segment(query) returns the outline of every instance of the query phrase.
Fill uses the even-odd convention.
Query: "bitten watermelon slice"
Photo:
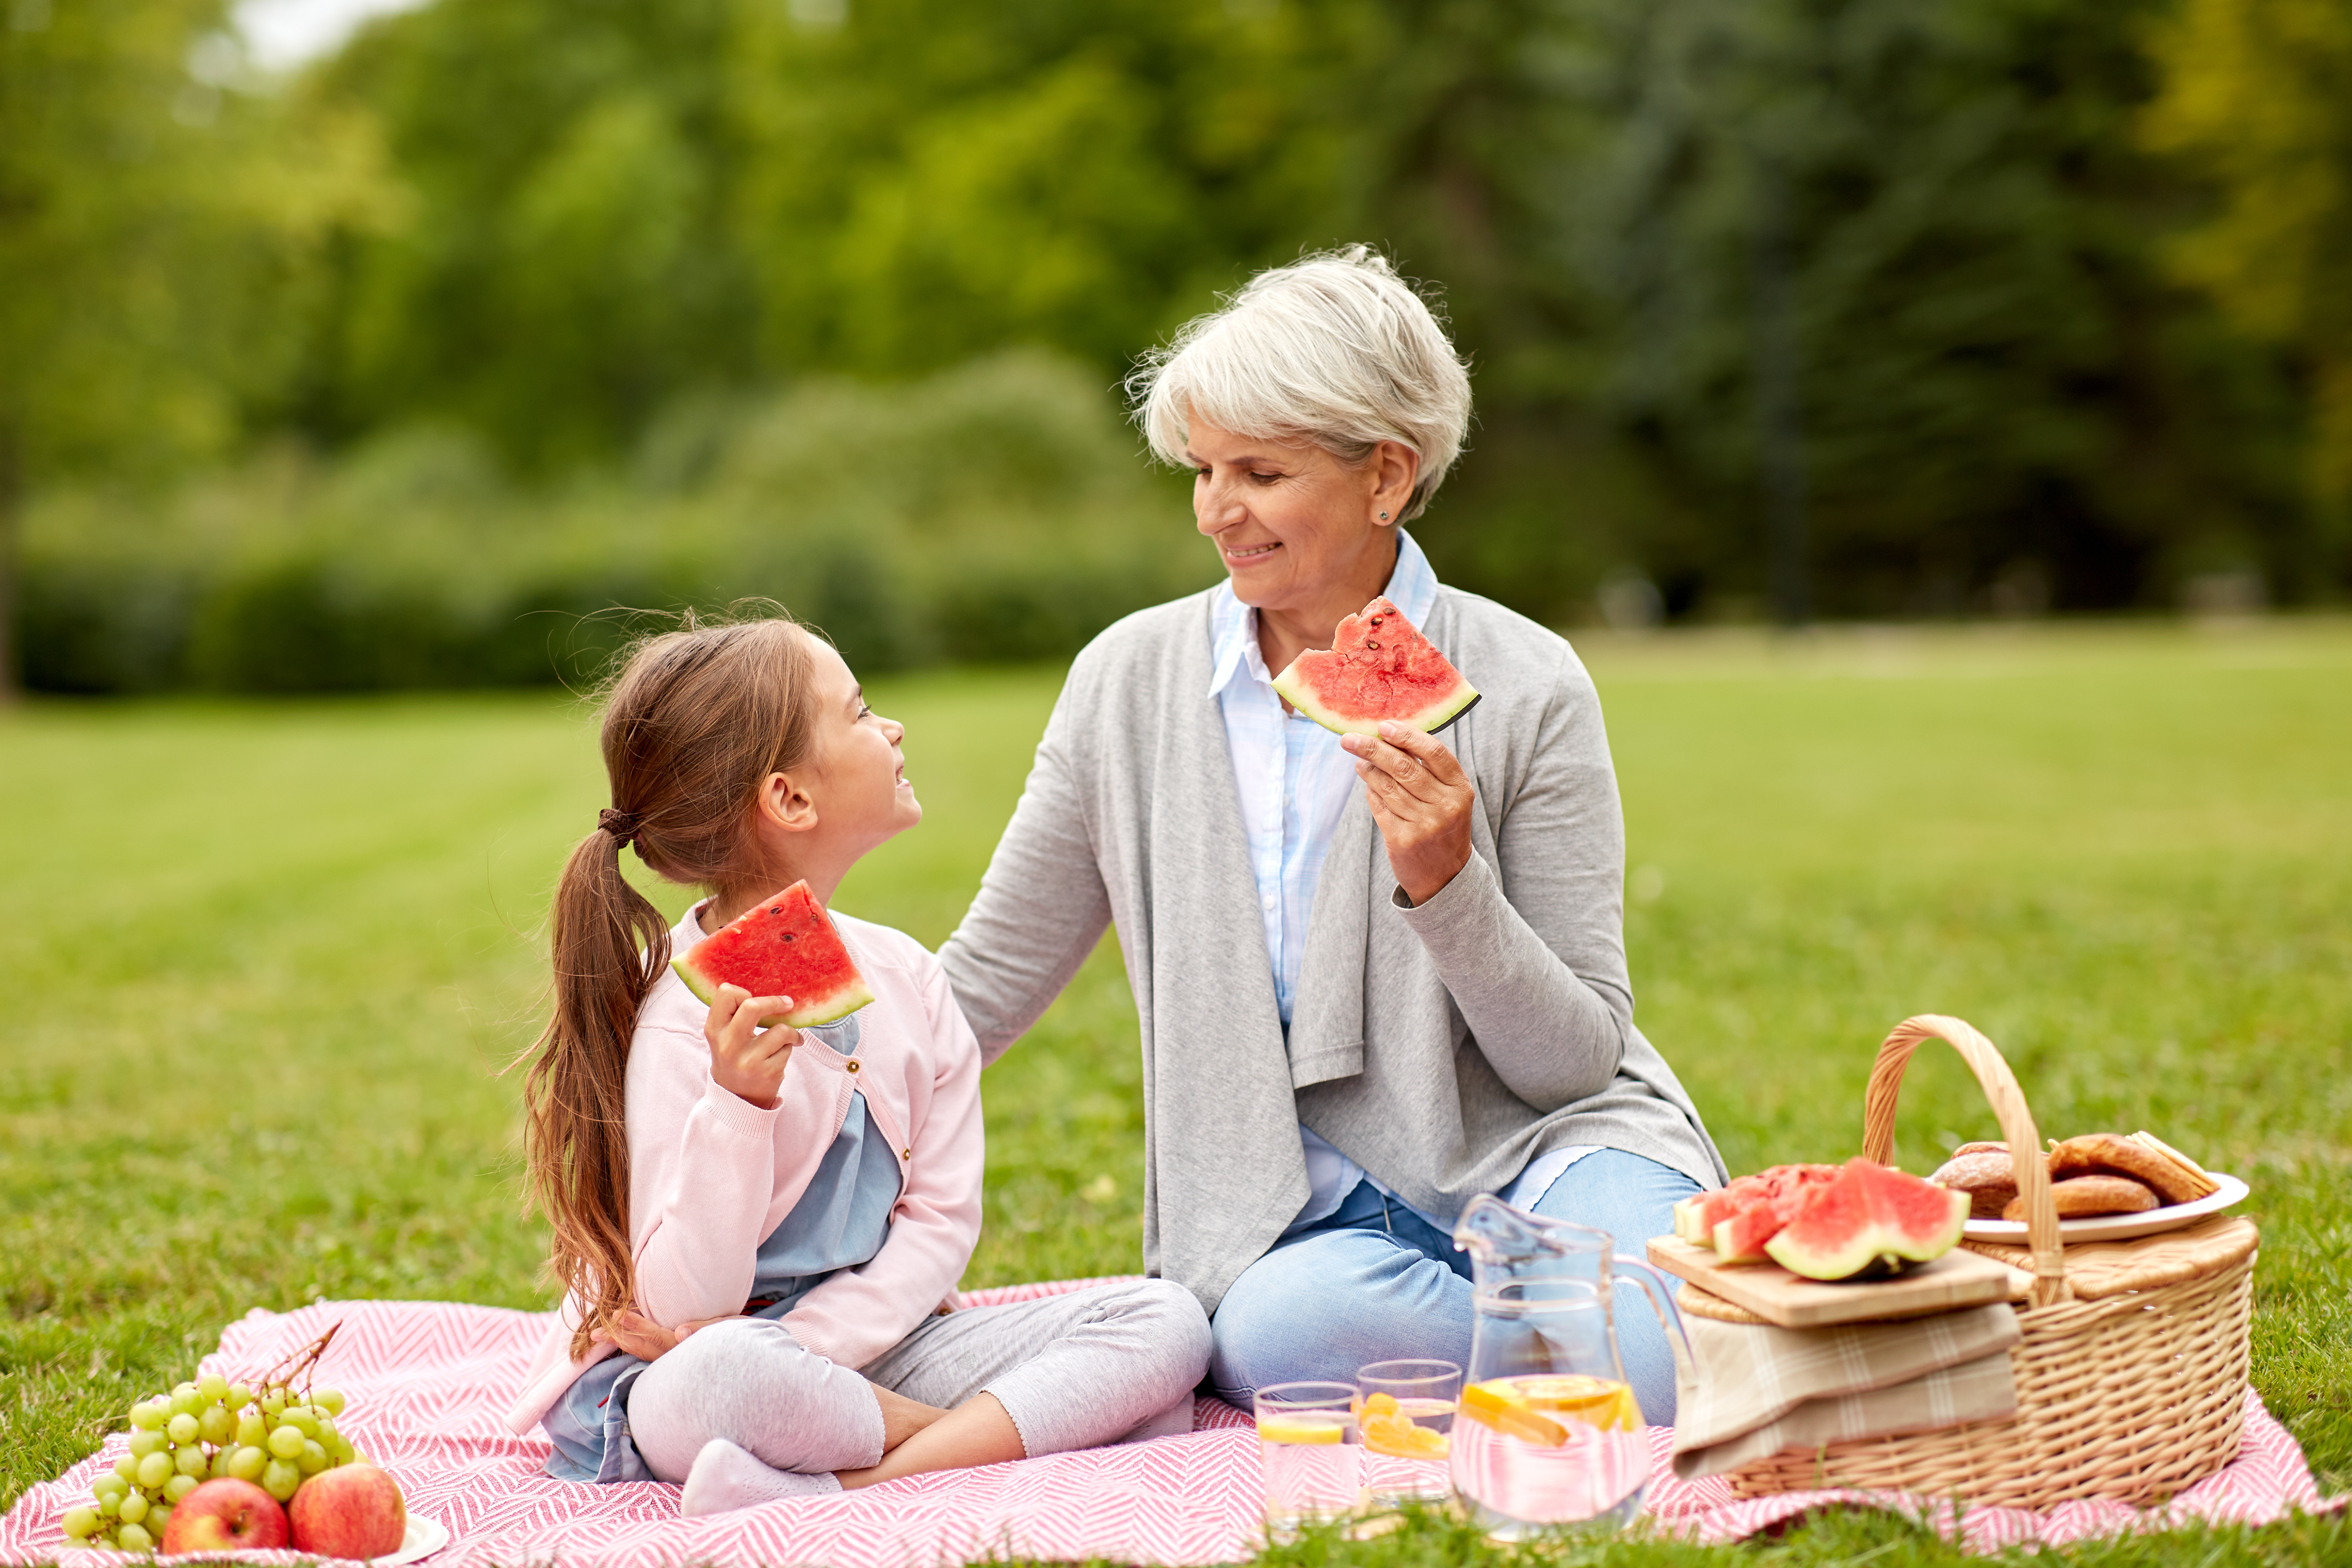
[[[758,1021],[764,1028],[782,1024],[798,1028],[833,1023],[875,999],[825,911],[803,880],[759,903],[672,961],[672,967],[695,995],[707,1004],[714,1001],[720,984],[735,984],[756,996],[791,997],[790,1010]]]
[[[1773,1261],[1802,1277],[1827,1281],[1877,1277],[1939,1258],[1958,1244],[1969,1214],[1969,1195],[1857,1157],[1849,1162],[1835,1180],[1809,1188],[1780,1231],[1763,1244]]]
[[[1327,729],[1339,733],[1377,734],[1381,722],[1392,720],[1431,733],[1454,721],[1478,701],[1479,694],[1384,595],[1339,623],[1332,649],[1304,651],[1272,681],[1276,691],[1296,709]]]

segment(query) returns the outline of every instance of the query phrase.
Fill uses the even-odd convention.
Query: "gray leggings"
[[[984,1391],[995,1396],[1013,1421],[1029,1457],[1090,1447],[1119,1439],[1183,1401],[1189,1432],[1189,1395],[1206,1369],[1212,1342],[1207,1319],[1189,1290],[1160,1279],[1112,1284],[1026,1302],[966,1309],[928,1318],[896,1345],[855,1372],[804,1349],[774,1320],[731,1319],[698,1331],[645,1369],[628,1397],[628,1421],[634,1441],[655,1476],[683,1482],[701,1447],[713,1437],[731,1441],[775,1469],[812,1473],[868,1467],[883,1458],[883,1424],[871,1384],[931,1406],[952,1407]]]

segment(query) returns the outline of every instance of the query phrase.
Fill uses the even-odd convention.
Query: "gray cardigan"
[[[1476,784],[1473,858],[1445,888],[1419,908],[1403,900],[1360,792],[1343,816],[1315,894],[1291,1029],[1281,1029],[1220,708],[1212,696],[1208,594],[1152,607],[1115,624],[1077,656],[1048,723],[1023,795],[968,914],[939,955],[989,1062],[1034,1023],[1114,921],[1139,1014],[1145,1116],[1145,1268],[1188,1286],[1212,1311],[1237,1275],[1276,1240],[1309,1194],[1297,1126],[1304,1122],[1416,1208],[1448,1217],[1551,1148],[1593,1143],[1644,1155],[1712,1187],[1727,1174],[1691,1101],[1661,1056],[1636,1030],[1622,937],[1622,823],[1597,691],[1566,640],[1491,601],[1443,587],[1425,630],[1484,696],[1444,736]]]

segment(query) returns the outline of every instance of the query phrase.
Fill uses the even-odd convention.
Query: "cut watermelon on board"
[[[1297,710],[1335,733],[1377,734],[1381,722],[1393,721],[1432,733],[1463,716],[1479,699],[1479,694],[1388,599],[1378,596],[1360,612],[1339,621],[1330,651],[1304,651],[1272,681],[1277,692]]]
[[[1824,1281],[1879,1277],[1940,1258],[1959,1243],[1970,1207],[1969,1194],[1934,1184],[1916,1176],[1858,1157],[1850,1160],[1835,1180],[1811,1186],[1803,1194],[1784,1226],[1762,1245],[1771,1259],[1796,1275]]]
[[[715,1001],[720,984],[735,984],[756,996],[788,996],[793,1003],[788,1012],[758,1020],[764,1028],[782,1024],[800,1029],[837,1021],[875,998],[822,906],[803,880],[765,900],[672,961],[672,967],[694,994],[707,1004]]]

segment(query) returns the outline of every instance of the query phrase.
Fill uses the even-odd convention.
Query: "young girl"
[[[786,619],[677,630],[640,646],[612,689],[602,732],[613,804],[565,867],[554,908],[555,1008],[530,1071],[529,1163],[565,1300],[508,1420],[519,1435],[541,1425],[555,1447],[546,1469],[563,1479],[683,1481],[686,1515],[1190,1427],[1191,1395],[1210,1352],[1206,1318],[1190,1292],[1157,1279],[995,1308],[950,1310],[979,1230],[983,1156],[977,1047],[932,954],[901,932],[837,914],[832,917],[877,999],[844,1020],[803,1031],[754,1025],[790,1004],[729,986],[705,1009],[668,968],[669,961],[770,893],[803,878],[824,902],[858,858],[920,819],[899,750],[903,729],[866,709],[856,679],[833,647]],[[620,873],[618,855],[629,844],[658,875],[709,892],[673,930]]]

